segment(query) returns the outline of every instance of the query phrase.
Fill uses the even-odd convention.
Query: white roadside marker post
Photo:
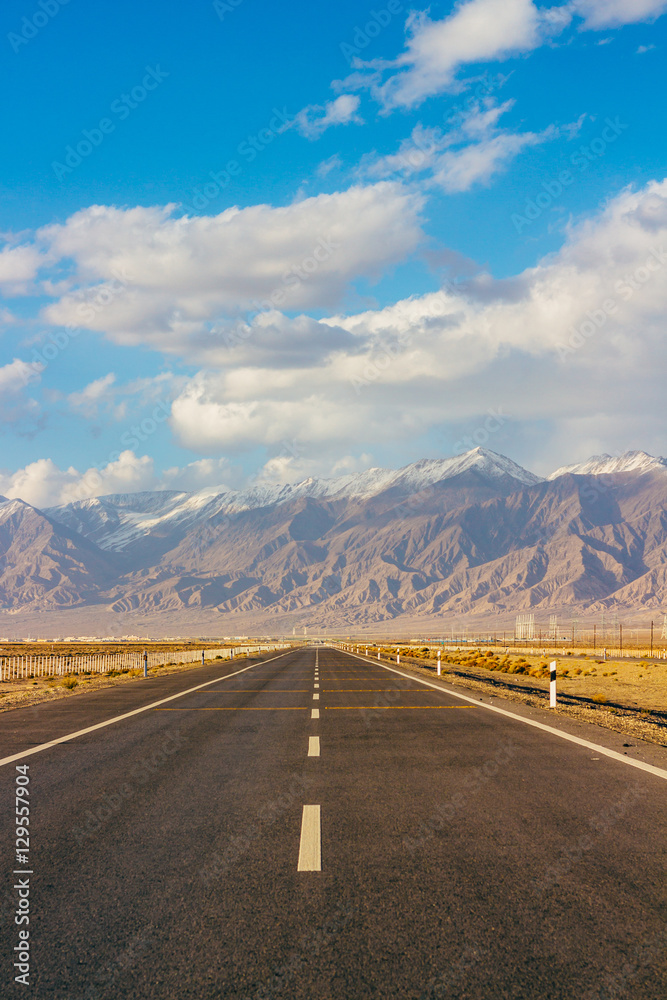
[[[143,655],[143,676],[146,677],[148,676],[148,655],[146,650],[144,650]]]
[[[438,650],[437,655],[437,676],[440,677],[441,675],[441,652],[442,651]]]
[[[556,681],[556,676],[557,662],[553,660],[550,664],[550,709],[555,709],[557,704]]]
[[[206,665],[205,664],[205,652],[206,651],[202,650],[202,666]]]
[[[378,651],[377,658],[379,661],[381,658],[381,656],[380,651]]]
[[[396,663],[399,664],[400,662],[400,654],[397,654],[396,659]]]

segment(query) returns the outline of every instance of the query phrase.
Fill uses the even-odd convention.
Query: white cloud
[[[11,246],[7,245],[0,250],[0,288],[5,294],[18,295],[26,293],[44,261],[38,249],[32,245]]]
[[[506,167],[525,149],[543,143],[554,136],[555,129],[548,129],[540,133],[505,133],[489,138],[460,150],[446,152],[440,157],[434,173],[434,182],[449,193],[468,191],[475,183],[488,183],[493,176]]]
[[[594,29],[600,29],[619,26],[627,24],[654,20],[667,11],[667,0],[575,0],[570,6],[577,14],[585,19],[584,27]]]
[[[242,482],[242,474],[239,469],[232,466],[227,458],[202,458],[183,467],[172,467],[165,470],[160,478],[158,489],[194,492],[208,488],[216,489],[221,492],[234,488]]]
[[[425,13],[411,13],[406,22],[406,48],[395,60],[377,60],[365,63],[358,59],[354,63],[356,70],[345,80],[335,83],[336,89],[357,90],[368,88],[385,110],[416,107],[429,97],[446,92],[455,92],[466,87],[459,79],[460,70],[468,65],[502,61],[531,52],[559,36],[575,19],[582,29],[604,30],[628,24],[655,20],[667,10],[667,0],[577,0],[550,7],[540,7],[532,0],[459,0],[450,14],[443,19],[433,20]]]
[[[29,387],[41,382],[41,367],[16,358],[12,362],[0,367],[0,417],[5,423],[21,433],[31,433],[41,418],[41,408],[38,402],[28,394]]]
[[[34,365],[26,362],[20,359],[15,358],[12,362],[0,367],[0,394],[17,394],[23,391],[27,384],[39,381],[40,375],[39,369]]]
[[[483,274],[463,284],[353,316],[335,315],[319,324],[349,334],[357,348],[345,343],[305,365],[279,368],[247,365],[220,373],[202,372],[185,387],[172,406],[172,427],[181,443],[204,454],[253,450],[260,445],[277,452],[283,440],[300,440],[302,461],[332,461],[332,456],[387,445],[394,449],[440,426],[459,426],[496,404],[518,424],[539,421],[556,428],[564,419],[585,421],[606,414],[636,415],[640,399],[647,433],[667,417],[661,374],[667,362],[664,317],[667,310],[667,181],[620,194],[596,216],[570,229],[563,249],[512,279],[498,280]]]
[[[379,277],[387,267],[408,257],[421,241],[420,213],[424,199],[394,182],[357,186],[340,193],[321,195],[281,208],[259,205],[244,209],[232,208],[214,217],[174,218],[173,207],[122,209],[97,206],[76,213],[63,225],[48,227],[37,234],[55,258],[74,260],[76,289],[45,309],[43,318],[55,324],[81,326],[104,333],[116,343],[131,345],[145,344],[161,350],[202,358],[222,345],[222,337],[211,332],[211,323],[242,318],[244,313],[275,307],[285,310],[335,307],[354,279]]]
[[[310,105],[300,111],[294,118],[294,125],[302,135],[310,139],[316,139],[331,126],[350,124],[363,124],[363,120],[357,113],[361,99],[357,95],[343,94],[332,101],[323,106],[319,105]]]
[[[399,71],[375,90],[384,107],[413,107],[432,95],[456,88],[456,77],[459,69],[466,64],[502,60],[512,55],[530,51],[541,44],[547,25],[532,0],[469,0],[457,5],[451,15],[442,20],[433,21],[425,14],[412,14],[407,23],[408,37],[406,51],[394,62]]]
[[[108,403],[112,397],[110,391],[115,381],[115,376],[112,372],[104,376],[96,379],[79,392],[70,393],[67,398],[72,409],[89,418],[97,417],[101,404]]]
[[[152,459],[147,456],[138,457],[131,451],[123,451],[117,460],[100,469],[92,467],[82,473],[72,466],[62,471],[50,458],[42,458],[13,473],[0,474],[0,493],[8,498],[19,498],[39,508],[51,506],[106,494],[132,492],[154,488],[156,484]]]
[[[571,133],[578,125],[566,126],[562,129],[551,126],[539,133],[529,132],[514,132],[499,128],[499,119],[513,107],[514,102],[509,100],[498,106],[492,98],[473,104],[456,126],[446,133],[440,127],[426,128],[417,124],[409,140],[404,140],[397,153],[374,160],[369,158],[362,162],[361,170],[372,176],[390,176],[396,173],[406,175],[428,171],[436,185],[449,193],[467,191],[476,184],[487,184],[495,174],[503,170],[525,149],[554,139],[564,131]]]

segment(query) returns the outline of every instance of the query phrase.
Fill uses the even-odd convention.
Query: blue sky
[[[663,363],[667,202],[664,162],[665,107],[662,95],[667,1],[575,0],[550,6],[525,0],[469,0],[413,8],[398,2],[273,5],[258,0],[152,3],[8,3],[2,10],[4,117],[5,154],[1,163],[0,290],[2,449],[0,492],[42,505],[108,492],[296,479],[451,454],[481,443],[542,473],[598,451],[664,450]]]

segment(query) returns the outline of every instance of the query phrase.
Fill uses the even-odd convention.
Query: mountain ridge
[[[407,616],[435,620],[466,614],[495,614],[564,606],[582,608],[604,606],[661,607],[667,595],[667,463],[639,451],[615,459],[602,455],[543,479],[485,448],[455,458],[422,460],[397,470],[376,469],[327,480],[310,478],[289,486],[260,483],[246,490],[158,491],[97,497],[40,511],[20,500],[0,500],[0,605],[12,613],[61,608],[104,608],[111,616],[160,614],[189,618],[205,611],[223,623],[226,618],[268,623],[318,614],[323,620],[335,622],[385,622]]]

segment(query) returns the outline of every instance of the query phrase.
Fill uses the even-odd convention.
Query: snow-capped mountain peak
[[[444,459],[425,459],[396,470],[375,468],[330,479],[307,478],[292,485],[259,481],[240,491],[223,488],[218,494],[209,487],[193,493],[160,492],[114,495],[88,499],[47,509],[48,516],[87,536],[103,549],[121,551],[137,539],[158,531],[162,534],[187,530],[199,522],[220,514],[232,514],[275,505],[305,497],[324,499],[366,499],[393,488],[410,495],[436,483],[474,470],[494,482],[507,477],[517,482],[517,487],[536,484],[540,479],[505,457],[480,447],[461,455]]]
[[[553,480],[566,474],[587,475],[602,475],[623,472],[636,472],[643,473],[653,471],[667,471],[667,461],[661,457],[655,457],[643,451],[629,451],[620,456],[612,456],[608,454],[597,455],[593,456],[585,462],[562,467],[550,474],[547,478]]]

